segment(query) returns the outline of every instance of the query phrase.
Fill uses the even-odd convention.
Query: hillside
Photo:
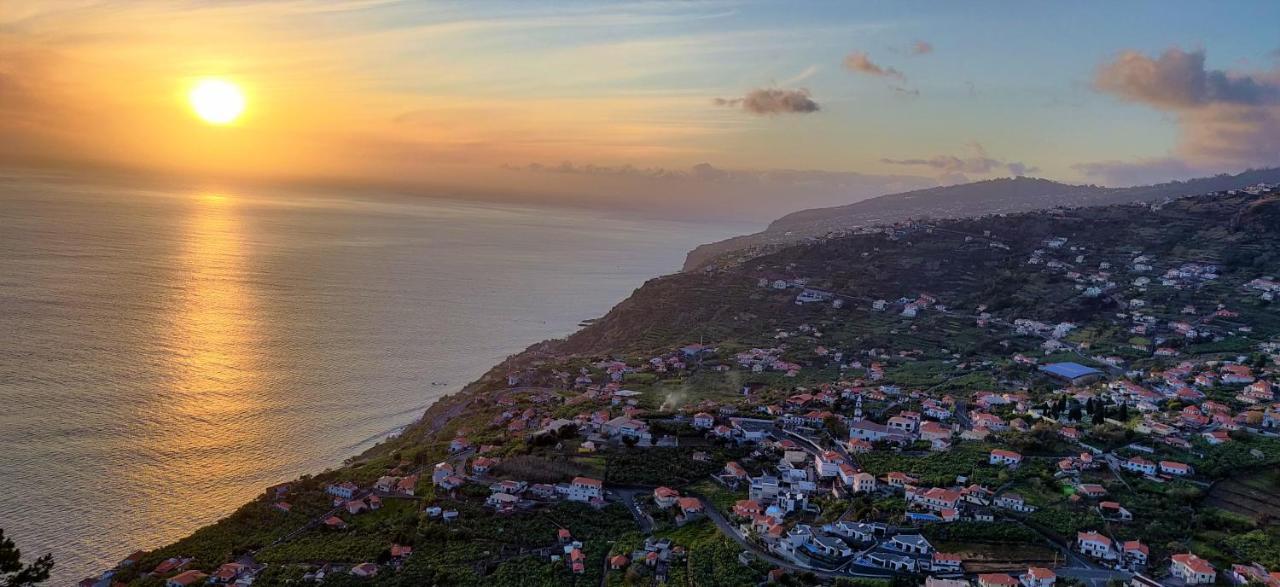
[[[798,586],[845,578],[869,585],[919,584],[932,573],[1024,572],[1029,564],[1051,566],[1060,577],[1125,581],[1135,572],[1164,576],[1171,556],[1189,551],[1221,569],[1247,561],[1280,568],[1280,527],[1261,505],[1280,497],[1259,474],[1280,464],[1280,409],[1272,383],[1280,383],[1280,191],[1273,188],[1160,201],[899,224],[891,230],[839,236],[781,248],[743,263],[652,279],[602,318],[566,339],[538,343],[431,407],[418,423],[339,468],[274,487],[227,518],[173,544],[139,554],[110,577],[121,584],[152,586],[178,572],[249,574],[260,587],[317,580],[336,585],[759,585],[772,569],[783,569]],[[887,542],[895,535],[922,537],[963,564],[938,570],[924,553],[907,569],[841,551],[897,553]],[[1119,563],[1060,556],[1082,531],[1141,546],[1152,564],[1123,557]],[[831,552],[797,557],[777,548],[779,536],[812,531]],[[880,525],[884,536],[845,534],[835,523]],[[1074,362],[1088,377],[1066,381],[1045,370]],[[1098,499],[1118,503],[1128,519],[1117,519]],[[785,486],[785,499],[761,486]]]
[[[1073,207],[1160,200],[1164,198],[1242,188],[1250,185],[1280,181],[1280,168],[1244,172],[1237,175],[1222,175],[1185,181],[1127,188],[1110,188],[1088,185],[1070,185],[1037,178],[1004,178],[886,195],[842,206],[805,210],[789,214],[773,222],[763,231],[700,246],[690,252],[684,265],[686,271],[696,269],[723,257],[750,256],[788,244],[871,226],[888,225],[912,219],[942,219],[1046,209],[1060,206]]]

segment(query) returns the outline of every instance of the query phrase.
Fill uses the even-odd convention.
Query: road
[[[642,532],[646,535],[651,535],[654,523],[653,519],[638,506],[636,498],[642,494],[653,491],[652,489],[630,488],[615,488],[607,490],[611,493],[617,496],[620,502],[626,507],[636,521]]]

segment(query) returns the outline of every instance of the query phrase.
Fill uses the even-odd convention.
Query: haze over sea
[[[747,231],[747,227],[658,221],[561,208],[470,203],[396,195],[181,188],[125,188],[112,184],[0,174],[0,471],[0,526],[30,555],[52,551],[58,563],[52,584],[65,584],[104,569],[135,549],[159,546],[224,516],[272,484],[337,465],[415,419],[435,398],[457,390],[506,356],[540,340],[569,334],[582,319],[600,316],[647,279],[676,270],[692,246]]]

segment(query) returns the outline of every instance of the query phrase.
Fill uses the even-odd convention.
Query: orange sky
[[[8,0],[0,18],[0,164],[81,168],[94,164],[210,177],[362,182],[655,208],[689,205],[708,212],[748,209],[760,219],[804,205],[832,204],[901,189],[1026,173],[1070,181],[1145,181],[1267,164],[1269,125],[1280,127],[1273,92],[1254,102],[1166,100],[1135,86],[1132,72],[1189,67],[1218,80],[1202,49],[1159,62],[1130,44],[1156,48],[1215,42],[1246,69],[1267,69],[1247,61],[1266,51],[1242,37],[1194,38],[1204,18],[1193,15],[1133,34],[1130,23],[1152,16],[1138,6],[1111,14],[1067,6],[1016,11],[1002,7],[923,15],[890,5],[837,2],[798,12],[752,2],[517,3],[332,0],[126,2],[117,0]],[[247,93],[248,108],[234,126],[212,126],[193,117],[185,96],[197,79],[231,79]],[[1116,56],[1120,83],[1101,84],[1093,78]],[[1231,18],[1259,21],[1270,7],[1259,3]],[[1017,52],[980,42],[1001,30]],[[1272,70],[1249,80],[1275,91]]]

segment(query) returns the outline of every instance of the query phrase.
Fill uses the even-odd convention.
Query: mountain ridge
[[[1246,187],[1254,184],[1280,181],[1280,168],[1264,168],[1233,174],[1222,174],[1188,180],[1121,188],[1068,184],[1041,178],[1020,177],[1002,178],[888,194],[839,206],[801,210],[785,215],[769,224],[763,231],[698,246],[688,253],[682,271],[693,271],[718,262],[733,262],[732,257],[750,258],[778,247],[828,235],[922,218],[943,219],[1029,211],[1063,206],[1075,207],[1151,201],[1193,193],[1221,191]]]

